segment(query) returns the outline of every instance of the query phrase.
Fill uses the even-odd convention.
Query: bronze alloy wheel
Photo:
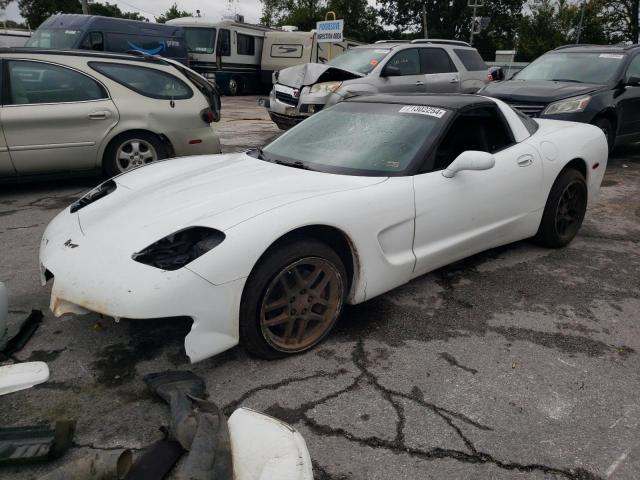
[[[264,338],[271,347],[281,352],[291,353],[306,350],[322,339],[333,326],[342,309],[344,290],[342,276],[332,263],[320,257],[308,257],[293,262],[280,271],[269,283],[260,308],[260,327]]]
[[[584,188],[584,184],[578,181],[574,181],[566,186],[561,196],[556,210],[555,223],[556,232],[561,237],[574,236],[580,227],[585,213],[586,195]]]

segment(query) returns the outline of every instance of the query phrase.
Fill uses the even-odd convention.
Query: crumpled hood
[[[277,83],[295,88],[299,88],[312,85],[316,83],[327,81],[341,81],[348,80],[365,76],[365,75],[357,72],[353,72],[331,66],[332,65],[313,63],[307,63],[283,69],[276,73],[276,77]]]
[[[160,162],[139,169],[115,178],[118,188],[112,193],[83,208],[78,212],[80,225],[85,236],[97,242],[105,242],[113,249],[114,244],[126,239],[126,250],[141,249],[171,233],[190,226],[209,226],[223,231],[243,221],[272,209],[307,198],[334,192],[360,188],[381,182],[387,178],[337,175],[298,169],[259,160],[242,153],[236,154],[187,157]]]
[[[533,80],[511,80],[499,82],[490,83],[478,93],[500,99],[508,102],[517,101],[546,103],[571,97],[585,94],[605,88],[603,85],[568,82]]]

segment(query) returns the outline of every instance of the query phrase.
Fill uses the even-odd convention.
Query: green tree
[[[147,21],[146,17],[137,12],[124,12],[116,5],[105,1],[105,4],[97,3],[93,3],[89,5],[89,11],[91,15],[96,15],[110,17],[131,19],[132,20]]]
[[[522,16],[518,30],[518,60],[529,61],[548,51],[565,44],[577,43],[582,5],[571,3],[567,0],[534,0],[529,14]],[[616,40],[607,33],[607,24],[608,20],[606,0],[587,0],[584,4],[584,15],[580,37],[580,43],[606,44]]]
[[[315,29],[317,21],[324,20],[327,11],[335,11],[337,19],[344,19],[345,23],[344,35],[349,38],[366,42],[370,42],[388,36],[378,21],[378,13],[375,8],[369,6],[366,0],[262,0],[263,8],[261,23],[275,27],[286,25],[293,25],[304,31]]]
[[[611,36],[638,44],[640,35],[639,16],[640,0],[616,0],[607,2],[607,10],[609,31]]]
[[[178,18],[189,17],[193,16],[193,12],[183,11],[179,10],[177,3],[175,3],[164,13],[155,19],[157,23],[166,23],[166,21]]]
[[[78,14],[82,14],[82,8],[79,0],[18,0],[19,11],[21,15],[32,29],[36,29],[41,23],[52,15],[65,13]],[[123,12],[117,5],[107,3],[94,3],[90,4],[90,13],[94,15],[98,15],[139,20],[147,20],[137,12]]]

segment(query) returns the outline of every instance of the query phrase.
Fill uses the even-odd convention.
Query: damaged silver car
[[[383,93],[475,93],[489,81],[488,68],[476,50],[466,42],[452,40],[423,39],[410,41],[380,41],[373,44],[355,47],[336,57],[326,64],[309,63],[287,68],[274,73],[274,85],[268,100],[262,100],[271,118],[279,128],[285,130],[295,125],[309,116],[350,96],[362,94]]]

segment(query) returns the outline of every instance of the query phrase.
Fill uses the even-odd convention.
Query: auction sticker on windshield
[[[446,112],[446,110],[434,107],[428,106],[412,105],[402,106],[398,113],[409,113],[425,115],[432,116],[438,118],[442,118]]]
[[[600,58],[623,59],[623,55],[621,54],[610,54],[604,53],[599,55]]]

